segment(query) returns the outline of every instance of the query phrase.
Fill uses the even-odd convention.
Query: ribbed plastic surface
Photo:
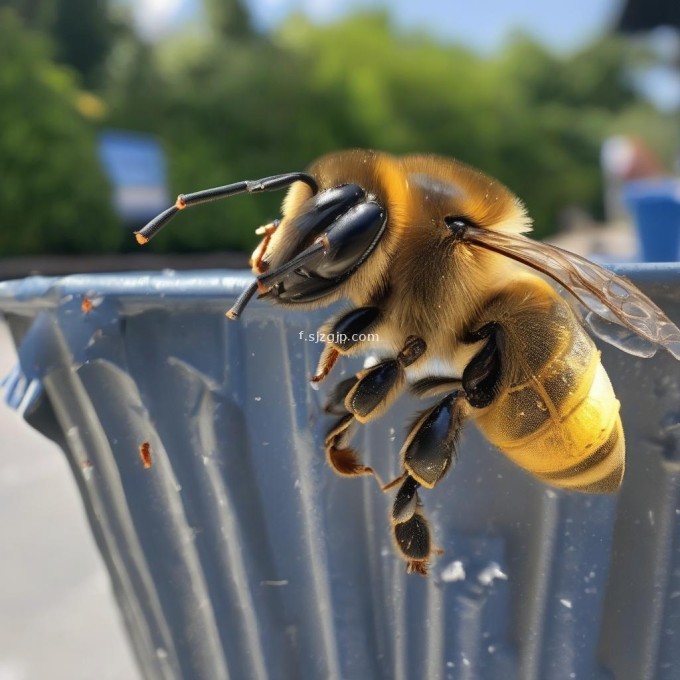
[[[628,453],[627,477],[617,497],[589,496],[552,490],[536,482],[487,445],[470,424],[464,430],[458,466],[434,491],[422,493],[442,555],[433,565],[431,577],[408,576],[392,549],[388,519],[392,495],[382,494],[372,478],[341,480],[326,467],[321,440],[331,422],[321,411],[325,390],[314,392],[306,385],[322,346],[300,340],[300,331],[312,332],[329,313],[287,313],[255,301],[236,324],[223,316],[247,279],[239,274],[211,273],[74,276],[59,280],[35,278],[0,285],[0,302],[19,344],[20,364],[6,382],[6,398],[30,423],[62,444],[71,463],[145,677],[193,680],[292,678],[603,680],[677,679],[680,675],[680,365],[665,353],[646,361],[603,346],[604,362],[621,402]],[[397,474],[405,425],[422,405],[403,397],[385,418],[361,429],[355,441],[365,460],[387,480]],[[661,265],[622,269],[678,323],[680,319],[680,268]],[[359,368],[348,361],[329,378],[329,383]],[[149,442],[152,467],[145,468],[139,449]],[[84,312],[84,296],[93,306]]]

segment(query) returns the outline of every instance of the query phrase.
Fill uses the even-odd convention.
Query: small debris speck
[[[139,448],[139,455],[143,465],[144,469],[148,469],[152,467],[152,459],[150,446],[150,442],[143,442]]]
[[[565,599],[560,599],[560,603],[565,607],[569,609],[571,609],[572,608],[572,604],[571,600]]]

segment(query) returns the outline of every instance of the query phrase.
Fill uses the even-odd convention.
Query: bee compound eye
[[[319,265],[316,273],[325,278],[336,278],[343,275],[360,264],[374,248],[385,227],[385,213],[382,207],[375,202],[371,201],[350,208],[344,215],[340,216],[327,232],[324,238],[326,257]]]
[[[309,198],[300,209],[299,214],[293,217],[292,221],[299,240],[320,234],[326,229],[337,219],[358,203],[365,198],[365,192],[360,186],[353,184],[347,184],[323,190]]]

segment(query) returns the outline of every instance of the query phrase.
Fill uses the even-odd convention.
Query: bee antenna
[[[279,190],[287,187],[298,181],[306,183],[315,195],[318,191],[318,184],[312,176],[301,172],[290,173],[272,176],[253,181],[247,180],[228,185],[204,190],[188,194],[179,194],[175,204],[158,215],[149,222],[140,230],[135,232],[136,241],[142,245],[147,243],[180,211],[188,207],[218,200],[242,193],[254,193]]]
[[[237,320],[242,312],[258,289],[258,280],[256,279],[244,290],[234,304],[226,314],[226,316],[232,320]]]

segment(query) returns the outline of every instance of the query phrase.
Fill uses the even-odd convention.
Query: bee
[[[350,304],[321,327],[328,338],[311,384],[316,386],[328,376],[338,359],[370,350],[382,359],[333,388],[325,411],[337,418],[324,440],[329,467],[342,476],[376,475],[349,443],[354,428],[383,414],[407,386],[418,397],[438,399],[415,417],[400,452],[402,473],[382,489],[397,489],[390,516],[393,540],[409,571],[425,575],[436,551],[418,490],[436,486],[457,461],[457,441],[463,424],[471,419],[491,443],[518,465],[548,485],[584,492],[613,493],[620,487],[625,467],[625,445],[617,398],[587,328],[596,336],[636,356],[652,356],[660,346],[680,360],[680,330],[632,283],[577,255],[527,237],[532,224],[521,201],[498,180],[457,160],[431,155],[408,155],[400,158],[377,151],[355,150],[332,153],[314,161],[307,170],[180,195],[176,203],[135,234],[139,243],[145,243],[183,208],[235,195],[288,188],[280,219],[256,230],[262,238],[250,261],[255,278],[226,315],[236,320],[254,295],[281,306],[305,310],[348,299]],[[546,279],[570,292],[570,305]]]

